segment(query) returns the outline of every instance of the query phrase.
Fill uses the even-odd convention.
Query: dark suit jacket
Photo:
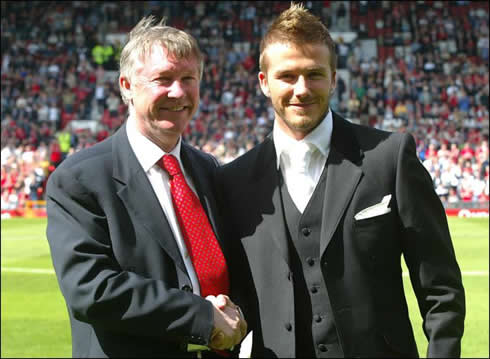
[[[349,123],[334,113],[332,142],[327,163],[327,174],[320,245],[319,262],[330,300],[341,346],[346,357],[418,356],[407,308],[402,279],[401,253],[405,259],[424,322],[424,331],[429,341],[428,356],[460,356],[460,343],[464,328],[465,300],[461,276],[451,241],[444,209],[433,188],[431,179],[416,156],[414,139],[409,135],[390,133]],[[232,282],[236,300],[243,307],[249,328],[254,330],[253,356],[290,357],[295,356],[294,301],[303,298],[293,298],[293,278],[291,280],[285,220],[280,198],[274,144],[270,137],[249,152],[218,170],[217,179],[229,237]],[[388,194],[392,195],[390,213],[356,221],[353,217],[362,210],[379,202]]]
[[[211,303],[192,293],[191,283],[170,227],[151,185],[130,146],[124,125],[110,138],[92,147],[69,156],[50,177],[47,186],[47,207],[48,219],[47,234],[54,266],[61,290],[65,298],[71,323],[73,351],[73,357],[136,357],[149,356],[172,357],[186,355],[186,343],[207,344],[213,325],[213,311]],[[181,149],[182,162],[192,177],[204,208],[220,241],[214,214],[216,210],[210,179],[217,164],[213,158],[183,143]]]

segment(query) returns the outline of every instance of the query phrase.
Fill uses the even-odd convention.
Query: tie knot
[[[179,163],[177,159],[174,155],[164,155],[161,160],[160,166],[168,173],[170,177],[172,177],[178,174],[182,173]]]

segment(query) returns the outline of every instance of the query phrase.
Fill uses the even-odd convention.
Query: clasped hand
[[[218,296],[207,296],[206,299],[212,303],[214,307],[214,326],[209,345],[211,349],[223,350],[232,348],[235,345],[239,344],[247,332],[247,324],[238,306],[233,303],[228,296],[219,294]]]

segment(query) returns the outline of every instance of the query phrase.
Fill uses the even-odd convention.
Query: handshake
[[[210,341],[209,348],[217,350],[223,350],[230,349],[234,346],[240,343],[247,333],[247,324],[239,307],[232,302],[228,296],[219,294],[218,296],[208,296],[204,298],[212,303],[214,307],[214,326]]]

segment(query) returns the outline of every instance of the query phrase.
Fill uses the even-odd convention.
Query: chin
[[[316,127],[316,125],[320,122],[318,121],[313,120],[310,118],[304,118],[291,122],[292,125],[299,130],[306,131],[312,128]]]

